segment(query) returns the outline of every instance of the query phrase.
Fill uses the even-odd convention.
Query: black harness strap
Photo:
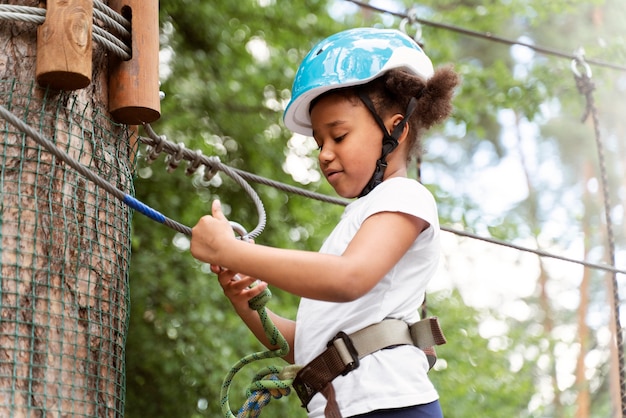
[[[383,140],[381,156],[377,161],[375,170],[369,182],[361,192],[359,197],[365,196],[379,184],[382,182],[387,163],[386,158],[398,145],[398,139],[402,133],[406,124],[417,106],[417,98],[413,97],[410,100],[403,119],[399,124],[395,126],[391,134],[390,134],[381,118],[377,112],[370,98],[365,94],[359,91],[359,97],[368,109],[383,132]]]

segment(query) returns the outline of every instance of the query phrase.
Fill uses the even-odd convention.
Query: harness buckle
[[[360,364],[358,352],[355,347],[349,335],[342,331],[341,331],[327,343],[327,347],[334,346],[345,365],[345,369],[340,374],[344,376],[359,367]]]

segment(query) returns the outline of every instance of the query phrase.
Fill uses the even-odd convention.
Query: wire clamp
[[[585,53],[584,48],[580,47],[574,53],[574,58],[571,63],[571,69],[576,78],[580,78],[585,77],[590,79],[592,77],[592,73],[591,69],[589,65],[585,59]],[[581,69],[584,70],[584,74],[579,71],[579,68],[583,68]]]
[[[167,165],[166,170],[170,173],[176,170],[180,164],[184,157],[184,153],[185,147],[182,142],[175,145],[178,149],[176,153],[168,155],[165,161]]]
[[[152,146],[148,146],[146,151],[147,153],[145,159],[148,164],[152,164],[159,157],[163,150],[166,140],[165,134],[157,137],[156,145]]]
[[[189,176],[194,174],[202,163],[203,156],[202,151],[198,149],[194,153],[193,159],[190,160],[187,167],[185,174]]]
[[[407,11],[406,16],[401,20],[400,25],[400,30],[406,34],[410,35],[407,28],[408,24],[415,32],[412,37],[422,47],[422,27],[418,20],[416,7],[412,7]]]
[[[209,183],[217,173],[219,171],[218,167],[221,162],[218,156],[210,156],[208,158],[210,162],[209,164],[205,164],[205,169],[203,179],[206,183]]]

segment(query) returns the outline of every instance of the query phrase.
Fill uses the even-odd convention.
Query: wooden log
[[[159,9],[158,0],[109,0],[109,6],[120,13],[131,21],[131,38],[132,58],[127,61],[121,61],[117,58],[111,58],[116,61],[111,66],[109,85],[109,110],[113,118],[118,122],[130,125],[137,125],[156,121],[160,116],[159,77],[158,71],[159,67]]]
[[[57,90],[76,90],[84,88],[90,84],[92,75],[92,42],[93,0],[48,0],[45,22],[38,28],[36,70],[36,79],[39,85]]]

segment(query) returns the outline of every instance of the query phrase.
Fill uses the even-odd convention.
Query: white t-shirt
[[[424,298],[426,286],[436,270],[440,253],[438,215],[435,201],[431,193],[422,185],[413,179],[403,178],[391,178],[381,183],[367,195],[349,204],[346,208],[340,221],[319,250],[323,253],[341,255],[364,221],[371,215],[381,212],[401,212],[424,219],[430,226],[420,234],[407,252],[370,292],[355,301],[344,303],[326,302],[302,298],[297,314],[294,352],[296,364],[305,365],[325,349],[328,342],[341,330],[349,334],[388,318],[401,319],[411,325],[420,319],[418,310]],[[428,364],[425,354],[416,347],[407,345],[378,351],[362,359],[359,368],[333,381],[339,407],[343,416],[350,416],[380,409],[396,408],[432,402],[438,399],[438,394],[427,376]],[[309,417],[323,417],[326,399],[318,392],[308,405]]]

